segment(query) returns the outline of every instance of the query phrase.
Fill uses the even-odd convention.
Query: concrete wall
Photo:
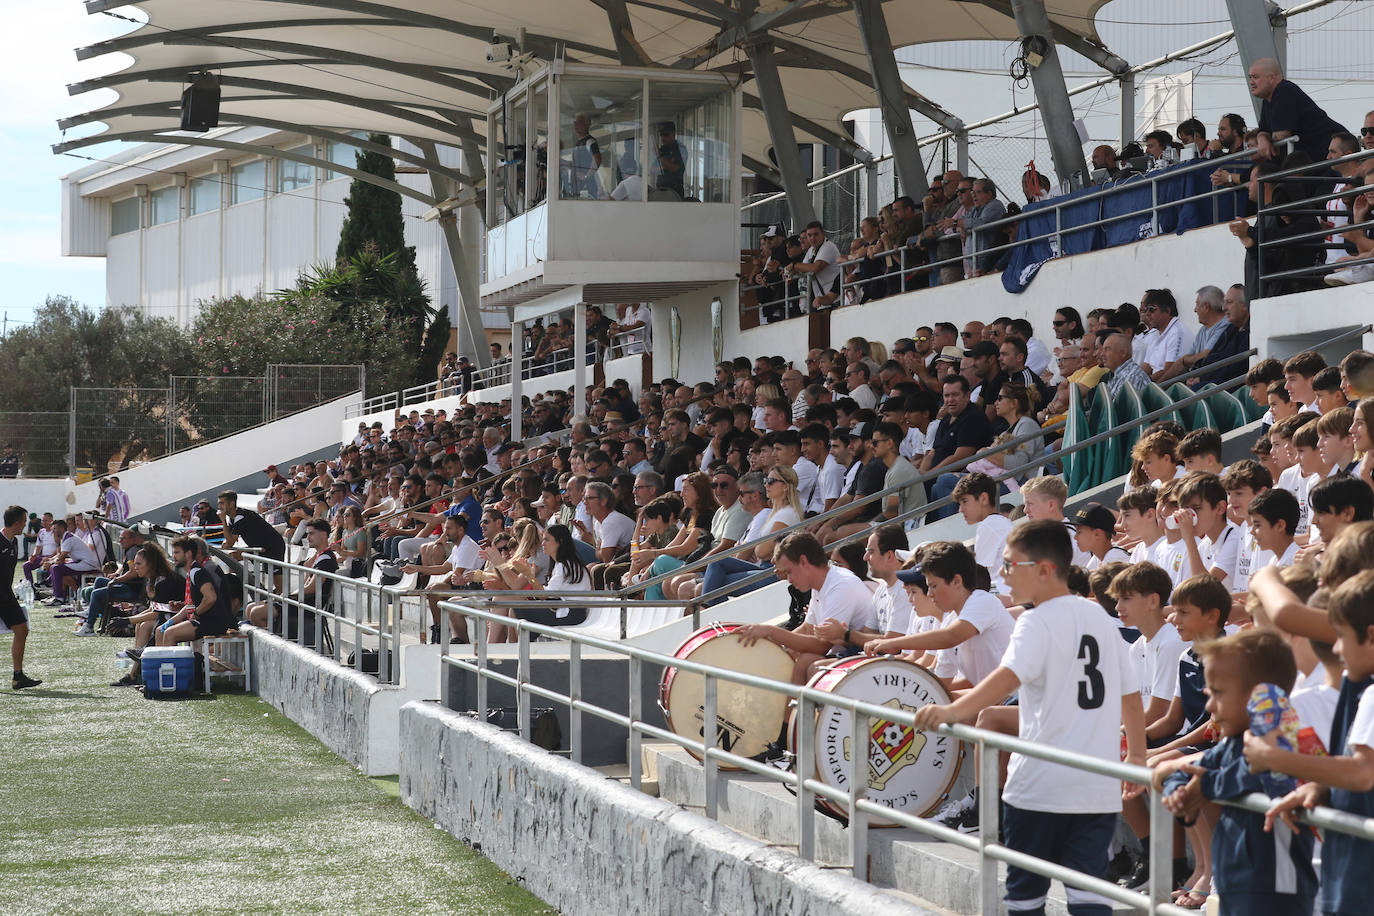
[[[932,914],[908,899],[879,891],[840,872],[818,868],[662,800],[655,799],[539,749],[493,727],[428,704],[411,704],[401,709],[401,794],[404,801],[436,824],[469,843],[567,916],[618,914],[702,914],[739,913],[807,916],[825,914]]]
[[[1259,356],[1283,359],[1333,336],[1341,330],[1369,323],[1374,316],[1374,283],[1318,290],[1259,300],[1251,305],[1251,342],[1259,351]],[[1374,335],[1365,334],[1363,342],[1353,338],[1324,353],[1329,363],[1335,364],[1347,353],[1356,348],[1374,349]]]
[[[35,513],[53,512],[58,518],[75,508],[74,486],[71,480],[66,478],[0,478],[0,507],[19,505]]]

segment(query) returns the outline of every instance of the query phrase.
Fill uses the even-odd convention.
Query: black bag
[[[380,671],[380,659],[378,650],[363,650],[361,669],[362,673],[377,675]],[[386,655],[388,662],[388,669],[394,676],[395,669],[391,651],[387,650]],[[345,662],[347,667],[354,668],[356,661],[355,653],[350,653]]]
[[[530,712],[531,724],[530,742],[548,751],[556,751],[561,749],[562,743],[561,727],[555,712],[552,708],[532,708]],[[486,718],[488,723],[508,731],[519,731],[518,709],[514,707],[489,708]]]
[[[127,617],[112,617],[107,620],[103,626],[101,631],[102,635],[120,638],[128,638],[134,636],[134,628]]]

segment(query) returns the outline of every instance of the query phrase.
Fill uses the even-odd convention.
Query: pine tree
[[[381,255],[396,252],[401,274],[415,274],[415,248],[405,244],[404,225],[400,195],[394,191],[354,178],[344,202],[348,209],[342,228],[336,256],[337,262],[346,263],[370,247]],[[390,180],[395,181],[395,163],[391,157],[369,150],[359,150],[356,155],[357,169]],[[389,146],[391,141],[388,135],[371,134],[368,139],[375,144]]]

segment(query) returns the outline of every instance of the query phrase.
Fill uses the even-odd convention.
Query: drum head
[[[734,754],[751,757],[763,752],[769,743],[778,740],[784,723],[789,696],[717,679],[718,746]],[[747,647],[743,646],[738,635],[723,632],[678,655],[690,661],[784,682],[791,679],[793,660],[779,645],[762,639]],[[670,680],[665,678],[663,704],[669,728],[679,736],[700,740],[704,731],[704,677],[691,671],[675,670]]]
[[[958,774],[964,754],[957,739],[871,718],[864,730],[867,745],[856,750],[867,759],[867,797],[874,802],[921,818],[932,814],[945,802]],[[949,704],[949,693],[931,673],[914,663],[896,658],[849,659],[813,677],[810,685],[837,695],[910,712],[930,704]],[[848,789],[854,753],[850,711],[835,706],[821,706],[816,713],[812,761],[797,761],[799,770],[839,789]],[[821,809],[844,817],[848,813],[842,805],[817,797]],[[807,725],[793,720],[791,747],[796,752],[796,729]]]

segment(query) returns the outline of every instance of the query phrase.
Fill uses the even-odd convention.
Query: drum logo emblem
[[[882,792],[893,776],[917,761],[927,741],[925,734],[910,727],[883,720],[869,719],[868,787]],[[917,708],[900,703],[895,697],[882,704],[897,710],[915,713]],[[851,738],[845,737],[843,741],[843,755],[846,762],[852,758]]]

